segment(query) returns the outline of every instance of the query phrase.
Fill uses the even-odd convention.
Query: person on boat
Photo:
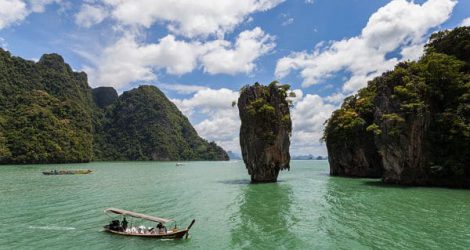
[[[121,224],[123,231],[126,231],[128,223],[126,219],[126,217],[124,217],[122,223]]]
[[[119,230],[119,220],[114,220],[110,223],[109,227],[111,230],[115,230],[115,231]]]
[[[157,226],[159,232],[166,232],[166,228],[160,221]]]

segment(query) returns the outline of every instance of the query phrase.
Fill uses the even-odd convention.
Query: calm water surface
[[[284,249],[470,249],[470,191],[434,188],[407,188],[381,185],[375,180],[328,177],[328,163],[324,161],[292,161],[290,172],[281,172],[279,182],[274,184],[249,184],[249,178],[242,162],[188,162],[182,167],[176,167],[174,162],[143,162],[97,163],[70,165],[48,165],[0,166],[0,249],[265,249],[269,248]],[[157,240],[118,236],[100,232],[100,227],[111,219],[102,212],[106,207],[117,207],[177,219],[178,226],[186,227],[194,217],[196,221],[187,240]],[[89,175],[63,176],[43,176],[40,171],[65,168],[88,168],[96,171]],[[134,219],[133,224],[141,222]]]

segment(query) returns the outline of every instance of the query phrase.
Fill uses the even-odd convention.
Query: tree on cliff
[[[188,120],[168,98],[156,86],[141,86],[135,89],[125,92],[110,106],[106,110],[101,124],[97,129],[97,134],[101,135],[101,139],[97,146],[101,150],[97,153],[102,160],[229,160],[228,155],[224,150],[213,142],[208,142],[199,136]]]
[[[290,168],[289,162],[290,158],[289,150],[292,125],[290,116],[288,95],[289,85],[279,85],[278,82],[273,82],[266,87],[257,83],[251,86],[246,86],[242,88],[238,102],[239,114],[241,119],[240,142],[243,159],[253,182],[273,182],[277,181],[279,171]]]
[[[199,136],[188,120],[164,94],[155,87],[146,86],[126,92],[120,98],[114,89],[109,87],[92,90],[88,85],[86,73],[74,72],[61,56],[56,54],[44,54],[37,63],[13,56],[8,52],[0,49],[0,164],[87,162],[93,160],[228,160],[227,153],[213,142],[208,142]]]
[[[419,61],[399,63],[393,70],[369,82],[367,87],[359,91],[357,95],[346,98],[341,108],[333,113],[326,125],[324,136],[328,147],[331,173],[348,176],[358,176],[352,173],[358,173],[362,176],[372,176],[364,170],[363,165],[373,166],[383,171],[382,178],[387,182],[406,184],[455,186],[460,187],[470,187],[470,93],[470,27],[462,27],[449,31],[442,31],[432,35],[430,41],[426,46],[426,52]],[[340,150],[343,145],[347,145],[348,150]],[[371,155],[378,155],[374,159]]]

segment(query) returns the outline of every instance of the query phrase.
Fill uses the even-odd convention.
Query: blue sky
[[[432,32],[470,23],[470,1],[436,0],[407,1],[363,0],[204,0],[198,1],[140,0],[136,1],[114,0],[89,0],[79,1],[57,0],[0,0],[0,46],[21,57],[36,60],[43,54],[53,52],[61,54],[74,69],[88,72],[90,86],[112,86],[122,92],[142,84],[152,84],[161,88],[190,119],[200,134],[208,140],[214,140],[228,150],[238,151],[238,111],[230,106],[241,86],[256,82],[267,83],[276,79],[290,84],[297,94],[292,112],[294,127],[291,150],[293,154],[326,155],[325,146],[319,142],[324,122],[345,96],[355,93],[371,79],[392,68],[398,61],[418,59],[422,52],[422,46]]]

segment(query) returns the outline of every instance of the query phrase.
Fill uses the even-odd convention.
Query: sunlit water
[[[280,182],[273,184],[249,184],[249,178],[242,162],[189,162],[178,168],[174,162],[142,162],[98,163],[70,165],[46,165],[0,166],[0,249],[274,249],[470,249],[470,191],[435,188],[409,188],[381,185],[377,180],[330,177],[327,161],[293,161],[289,172],[280,172]],[[99,231],[111,218],[102,213],[106,207],[116,207],[176,219],[179,227],[186,227],[194,217],[196,221],[187,240],[159,240],[113,235]],[[91,175],[43,176],[40,171],[66,168],[94,169]]]

